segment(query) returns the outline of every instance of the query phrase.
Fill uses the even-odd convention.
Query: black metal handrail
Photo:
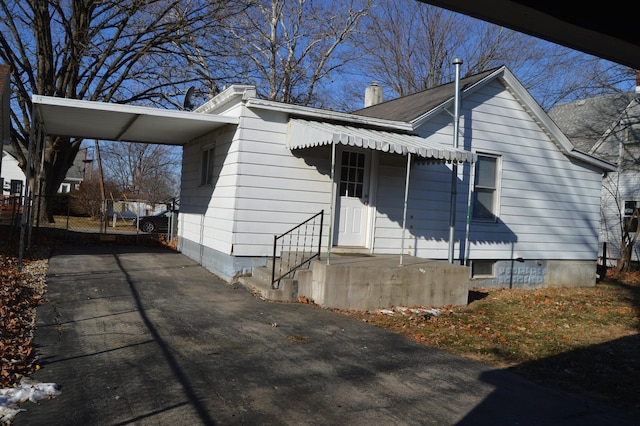
[[[289,275],[315,258],[320,258],[324,210],[321,211],[283,234],[274,236],[271,285],[273,289],[277,289],[281,279]],[[279,241],[280,243],[280,253],[281,257],[277,275],[276,272],[276,261]],[[288,270],[283,273],[283,256],[286,252],[286,263]],[[317,250],[314,241],[317,237]],[[307,254],[307,246],[308,248],[308,257]]]

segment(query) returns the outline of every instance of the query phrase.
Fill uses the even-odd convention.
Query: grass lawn
[[[54,216],[55,223],[46,223],[40,222],[38,226],[62,229],[67,229],[80,232],[100,232],[100,219],[96,218],[76,216]],[[115,230],[120,230],[135,231],[135,227],[133,225],[131,220],[126,220],[120,219],[115,222],[115,227],[113,220],[109,220],[107,224],[107,232]]]

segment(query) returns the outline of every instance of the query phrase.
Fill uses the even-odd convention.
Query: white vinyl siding
[[[236,180],[234,170],[235,166],[233,162],[229,161],[233,157],[229,152],[234,142],[235,127],[215,132],[185,146],[183,152],[183,161],[181,187],[181,209],[179,217],[179,226],[180,238],[214,249],[222,253],[230,254],[232,245]],[[203,150],[213,148],[213,171],[210,175],[211,183],[207,185],[201,185],[202,177]],[[229,165],[223,167],[228,161]]]
[[[593,225],[599,223],[600,205],[601,171],[569,159],[500,83],[495,80],[462,100],[460,145],[466,149],[500,154],[499,221],[489,223],[471,222],[469,237],[469,258],[486,260],[519,257],[527,259],[596,260],[599,230]],[[451,167],[444,165],[429,164],[415,165],[411,169],[405,253],[427,258],[446,259],[448,248]],[[398,159],[392,164],[381,155],[374,252],[398,253],[401,246],[403,192],[406,160]],[[455,258],[461,258],[465,234],[470,171],[469,164],[459,165],[456,211]],[[418,131],[422,136],[444,143],[452,144],[452,124],[450,115],[444,112],[423,125]]]
[[[292,152],[287,146],[287,113],[244,106],[238,126],[229,126],[184,147],[180,224],[181,237],[228,255],[261,257],[270,256],[273,248],[273,237],[288,230],[324,209],[325,213],[322,247],[326,247],[332,192],[331,167],[331,147],[327,145]],[[496,221],[484,222],[472,221],[469,228],[469,258],[488,262],[519,257],[527,259],[596,260],[600,206],[601,171],[567,157],[500,82],[494,81],[464,97],[462,104],[460,146],[478,153],[492,153],[500,157],[496,189]],[[404,253],[425,258],[446,259],[449,245],[449,218],[452,165],[413,163],[411,168]],[[403,207],[407,157],[381,152],[376,155],[370,209],[374,213],[372,249],[374,253],[399,253],[402,246]],[[455,242],[455,259],[461,258],[466,237],[467,207],[473,166],[466,163],[458,166]],[[453,128],[450,114],[443,112],[416,130],[432,142],[451,145]],[[202,152],[216,140],[211,185],[201,185]]]
[[[242,151],[239,155],[238,184],[235,203],[234,255],[243,256],[272,255],[274,235],[282,234],[324,209],[325,213],[323,240],[327,238],[331,196],[331,187],[330,164],[331,152],[330,147],[307,149],[302,155],[291,152],[286,144],[288,118],[286,114],[270,111],[259,111],[259,116],[248,109],[242,120]]]
[[[267,256],[272,254],[274,236],[283,233],[324,209],[325,213],[325,227],[323,231],[325,242],[327,237],[331,190],[330,165],[330,146],[306,150],[304,158],[295,155],[286,146],[287,119],[285,114],[266,112],[270,117],[263,121],[249,110],[241,120],[242,130],[225,135],[226,143],[220,143],[221,136],[215,135],[216,145],[212,187],[196,187],[194,179],[202,179],[201,175],[196,176],[187,166],[201,160],[202,147],[210,144],[213,136],[185,147],[183,184],[181,204],[198,207],[199,213],[181,212],[185,238],[230,255],[243,256]],[[310,167],[309,162],[316,164]]]
[[[480,151],[485,150],[501,153],[500,220],[497,226],[472,226],[470,257],[481,257],[486,251],[502,258],[521,257],[525,258],[595,260],[597,256],[598,234],[593,225],[599,222],[601,171],[568,159],[521,107],[519,103],[497,81],[482,88],[472,99],[467,101],[467,106],[473,108],[474,130],[473,149]],[[497,238],[491,233],[500,230],[503,238]],[[491,128],[491,132],[478,131]]]

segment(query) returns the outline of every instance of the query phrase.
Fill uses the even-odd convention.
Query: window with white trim
[[[213,183],[214,155],[214,147],[211,147],[202,151],[201,174],[201,185],[209,185]]]
[[[478,154],[477,161],[475,164],[475,173],[473,199],[473,219],[483,221],[496,221],[497,217],[498,196],[499,156],[483,154]]]

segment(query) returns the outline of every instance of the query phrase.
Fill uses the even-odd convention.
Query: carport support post
[[[19,243],[18,264],[18,270],[22,272],[22,261],[24,252],[25,236],[25,229],[27,225],[27,217],[26,213],[29,206],[29,195],[30,187],[29,183],[31,178],[31,169],[33,142],[35,131],[34,129],[37,125],[37,120],[35,116],[35,104],[32,104],[31,117],[31,126],[30,130],[27,163],[25,178],[25,185],[22,216],[21,220],[20,239]]]
[[[457,189],[457,176],[458,168],[455,159],[452,163],[451,195],[450,218],[449,247],[448,254],[448,259],[449,263],[453,263],[454,259],[455,233]],[[460,65],[464,62],[460,59],[456,58],[452,61],[455,66],[454,111],[453,136],[453,144],[454,148],[458,148],[458,140],[460,105]]]

